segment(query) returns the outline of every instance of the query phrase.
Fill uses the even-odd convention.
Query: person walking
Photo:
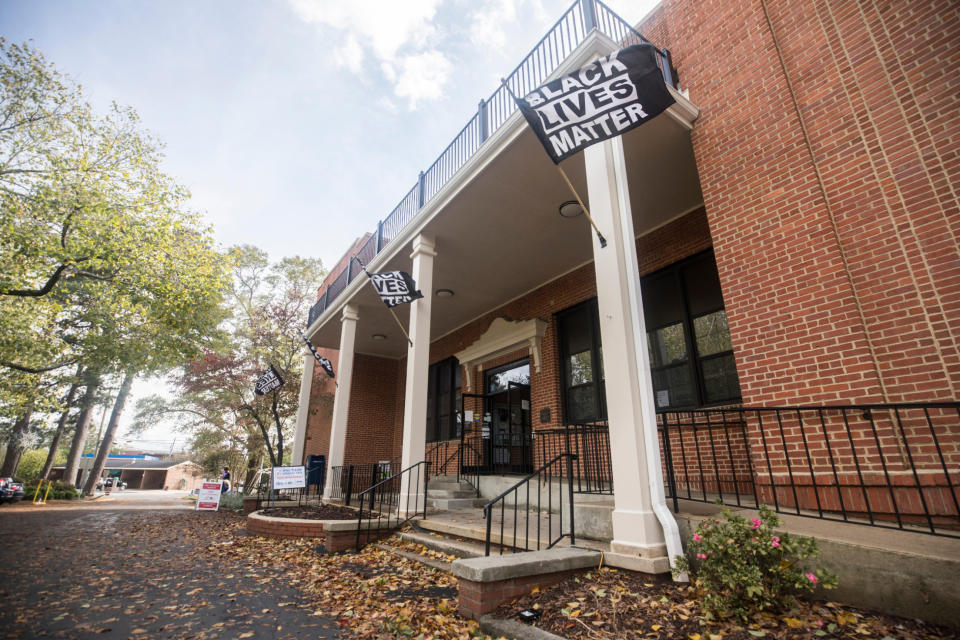
[[[221,492],[224,493],[228,492],[230,489],[230,483],[231,475],[228,466],[224,466],[221,475],[221,479],[222,483]]]

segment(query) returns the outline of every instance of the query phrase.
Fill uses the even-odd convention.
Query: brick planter
[[[530,592],[536,586],[548,586],[597,565],[599,553],[578,549],[553,549],[551,550],[460,560],[453,563],[452,571],[458,578],[459,597],[458,602],[460,614],[476,620],[497,608],[502,603]]]
[[[323,544],[328,552],[338,552],[355,548],[357,541],[357,520],[315,520],[267,516],[258,511],[254,511],[247,516],[247,530],[250,534],[283,539],[312,538]],[[392,534],[393,528],[382,524],[370,524],[365,521],[361,523],[360,543],[364,544],[387,537]]]
[[[257,502],[258,500],[256,496],[249,496],[243,498],[242,503],[242,514],[247,515],[257,510]]]

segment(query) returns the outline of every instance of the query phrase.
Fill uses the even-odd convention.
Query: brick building
[[[559,429],[569,425],[599,425],[608,439],[601,476],[614,486],[613,536],[618,552],[656,559],[664,553],[663,490],[707,499],[742,494],[782,507],[910,521],[957,524],[960,475],[960,428],[955,404],[960,386],[960,159],[960,8],[953,2],[664,1],[635,28],[660,49],[660,64],[677,104],[651,122],[562,163],[610,244],[602,249],[557,172],[502,89],[483,102],[466,128],[375,231],[349,249],[374,271],[401,269],[413,274],[425,298],[396,309],[414,344],[410,345],[355,264],[344,259],[321,289],[307,332],[336,365],[339,387],[316,373],[304,376],[295,457],[328,453],[330,466],[393,460],[405,466],[428,458],[441,474],[467,464],[486,473],[513,474],[532,470],[564,446]],[[602,5],[578,0],[553,29],[575,34],[575,47],[550,34],[508,80],[518,94],[638,37]],[[747,407],[808,407],[778,412],[735,411]],[[836,405],[884,405],[839,412]]]

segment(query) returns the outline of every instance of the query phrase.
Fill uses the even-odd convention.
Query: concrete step
[[[470,490],[456,489],[438,489],[428,488],[428,496],[431,498],[445,499],[458,498],[476,498],[476,492],[471,489]]]
[[[426,532],[408,531],[400,534],[400,539],[423,545],[429,549],[459,558],[468,558],[483,557],[485,549],[483,545],[450,538]]]
[[[472,497],[448,498],[441,498],[435,497],[430,493],[427,500],[428,505],[444,511],[459,509],[482,507],[485,503],[482,499],[477,499]]]
[[[465,482],[447,481],[448,480],[441,481],[431,480],[428,484],[428,491],[444,491],[442,490],[455,491],[459,490],[466,491],[470,491],[476,493],[473,487],[469,483]]]

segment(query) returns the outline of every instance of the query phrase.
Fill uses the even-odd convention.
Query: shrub
[[[796,592],[811,592],[816,586],[834,588],[838,578],[827,570],[810,568],[805,562],[815,561],[818,551],[816,540],[775,532],[781,521],[769,507],[761,506],[759,518],[749,520],[724,509],[725,522],[710,518],[701,522],[688,548],[689,559],[678,555],[674,573],[689,571],[695,574],[697,586],[700,590],[702,607],[708,618],[734,616],[744,622],[754,613],[763,610],[779,611],[793,604]]]
[[[75,488],[67,484],[55,481],[48,494],[46,482],[43,486],[40,492],[40,498],[42,499],[45,493],[48,500],[70,500],[79,498],[79,493]],[[24,500],[33,500],[35,492],[37,488],[37,484],[35,481],[24,485],[24,489],[25,493]]]
[[[228,492],[221,495],[220,504],[220,508],[223,509],[235,511],[241,511],[243,503],[243,495],[231,493]]]

